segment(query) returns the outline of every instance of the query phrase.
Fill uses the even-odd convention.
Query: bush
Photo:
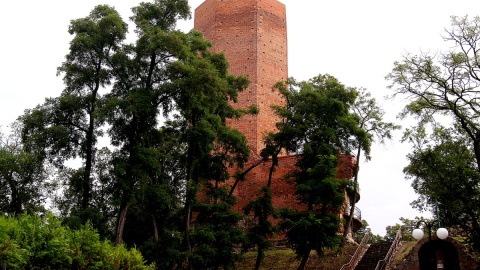
[[[0,217],[0,267],[10,269],[130,269],[154,269],[155,265],[146,265],[141,253],[135,249],[128,249],[121,245],[116,247],[107,241],[101,241],[99,235],[89,223],[78,230],[73,231],[61,225],[61,221],[52,214],[47,214],[44,218],[36,215],[23,215],[17,218],[11,217]]]

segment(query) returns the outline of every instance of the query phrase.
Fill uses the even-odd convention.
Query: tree
[[[253,213],[254,222],[248,229],[247,236],[249,241],[247,246],[256,245],[257,249],[257,256],[254,270],[258,270],[265,257],[265,251],[271,246],[269,239],[275,232],[278,227],[273,225],[269,218],[278,218],[278,214],[273,205],[271,188],[273,173],[278,165],[278,156],[281,152],[283,148],[281,143],[275,142],[275,133],[270,133],[264,137],[265,146],[261,152],[262,160],[266,163],[270,157],[271,161],[267,182],[266,185],[262,187],[259,194],[256,199],[249,202],[244,208],[244,212],[248,217],[252,211]]]
[[[468,235],[469,241],[475,250],[480,250],[480,226],[479,222],[480,214],[477,206],[480,201],[480,174],[476,167],[475,156],[467,136],[458,136],[458,131],[451,129],[437,129],[433,135],[414,146],[414,151],[407,156],[409,163],[404,169],[406,176],[412,180],[412,187],[419,196],[411,205],[420,210],[431,210],[443,226],[458,226]],[[419,139],[419,134],[411,135]]]
[[[238,131],[226,126],[227,119],[239,117],[250,112],[248,108],[242,109],[234,109],[229,102],[236,102],[238,93],[247,87],[249,81],[244,77],[239,77],[228,74],[228,65],[223,54],[215,54],[208,51],[210,43],[205,41],[199,33],[193,31],[188,35],[190,47],[187,56],[180,59],[174,69],[177,78],[173,80],[173,105],[177,111],[172,122],[172,127],[178,132],[180,139],[185,147],[185,179],[186,183],[185,210],[185,242],[189,255],[193,255],[197,249],[190,236],[191,225],[193,221],[192,216],[195,210],[199,210],[198,216],[208,219],[212,218],[229,233],[236,234],[236,229],[231,219],[235,219],[234,214],[227,211],[230,217],[222,223],[215,216],[226,210],[224,204],[232,206],[235,202],[232,191],[226,191],[223,183],[229,178],[228,169],[232,167],[243,168],[244,163],[248,160],[249,150],[245,137]],[[197,201],[200,191],[204,193],[206,201]],[[216,253],[215,257],[227,258],[224,254]],[[229,247],[238,240],[226,241]],[[189,259],[189,266],[193,267],[193,258]],[[212,207],[218,209],[209,213]],[[205,209],[205,203],[210,205]],[[207,213],[201,212],[208,209]],[[214,233],[220,232],[213,230]]]
[[[383,240],[392,242],[395,238],[399,229],[401,229],[402,233],[402,237],[401,240],[404,241],[415,241],[415,240],[412,235],[412,231],[418,227],[416,226],[422,225],[421,223],[419,224],[420,221],[425,219],[421,217],[416,217],[413,220],[401,217],[399,219],[401,223],[397,223],[394,225],[390,225],[386,227],[386,233]]]
[[[465,17],[461,18],[452,16],[452,30],[447,30],[443,40],[454,43],[452,51],[433,55],[425,53],[419,56],[405,55],[403,61],[395,62],[393,70],[386,78],[392,82],[391,88],[395,91],[393,96],[404,95],[411,101],[405,108],[401,116],[413,115],[419,119],[418,124],[439,122],[440,116],[446,116],[459,126],[466,135],[474,152],[478,170],[480,171],[480,139],[479,104],[477,100],[477,90],[480,85],[480,63],[478,59],[480,35],[480,17],[475,17],[472,21]]]
[[[184,51],[189,51],[186,35],[173,30],[177,20],[188,18],[190,13],[187,1],[163,0],[158,0],[153,3],[143,3],[132,9],[134,14],[131,19],[135,24],[138,37],[136,43],[122,46],[111,58],[109,62],[115,82],[112,91],[107,97],[106,103],[104,108],[107,114],[107,121],[110,125],[109,134],[111,138],[111,143],[118,148],[113,157],[114,167],[113,171],[117,181],[116,186],[119,196],[119,211],[117,219],[115,242],[118,246],[122,240],[128,208],[132,199],[136,196],[137,188],[157,180],[161,172],[160,163],[156,149],[162,142],[161,133],[157,130],[160,113],[160,105],[170,104],[170,95],[166,86],[172,78],[169,74],[169,70]],[[165,114],[169,112],[168,106],[164,106]]]
[[[112,74],[108,63],[114,51],[118,49],[127,32],[127,27],[116,10],[106,5],[100,5],[95,7],[87,17],[70,21],[69,33],[75,36],[70,43],[70,52],[66,55],[66,60],[58,69],[58,74],[64,74],[64,82],[66,87],[59,97],[46,99],[45,103],[32,110],[27,110],[25,115],[21,117],[24,126],[23,131],[23,139],[46,153],[50,159],[55,160],[58,167],[63,167],[66,160],[79,157],[83,162],[82,168],[77,170],[69,186],[73,190],[72,194],[79,198],[79,204],[72,208],[73,213],[78,210],[80,219],[84,222],[91,218],[87,210],[91,207],[92,193],[92,171],[95,161],[97,138],[102,135],[100,128],[104,121],[98,109],[102,100],[100,93],[102,89],[110,85],[112,78]]]
[[[324,247],[337,247],[340,239],[337,235],[340,227],[338,212],[344,201],[344,193],[348,180],[336,178],[338,156],[341,152],[348,153],[355,148],[355,138],[366,138],[365,131],[359,128],[359,121],[358,117],[350,113],[350,108],[354,103],[358,94],[355,89],[346,87],[331,75],[320,75],[306,82],[297,82],[291,78],[288,82],[289,89],[282,84],[277,84],[277,88],[284,97],[286,102],[284,107],[278,106],[274,107],[277,113],[283,120],[277,124],[278,132],[275,137],[289,152],[299,154],[299,159],[291,176],[295,184],[295,193],[300,204],[304,206],[304,211],[282,210],[280,214],[282,218],[281,227],[286,233],[288,244],[292,246],[302,259],[298,269],[303,269],[308,259],[311,250],[316,250],[319,255],[323,254]]]
[[[44,165],[44,160],[42,155],[37,152],[31,151],[26,151],[20,137],[21,123],[15,122],[12,126],[12,133],[8,136],[0,133],[0,211],[10,215],[19,215],[23,213],[35,213],[44,210],[44,203],[51,188],[51,183],[48,175],[50,167]]]
[[[238,92],[246,88],[248,82],[246,78],[233,76],[227,73],[228,65],[224,56],[209,52],[210,43],[204,40],[200,33],[194,31],[185,34],[174,30],[176,21],[190,16],[188,1],[160,0],[153,3],[143,3],[133,9],[134,15],[131,19],[135,22],[138,39],[135,44],[126,45],[112,57],[111,64],[116,81],[105,107],[113,145],[119,148],[114,155],[114,173],[118,182],[119,206],[116,234],[116,243],[122,242],[128,208],[143,206],[149,208],[155,238],[159,227],[157,205],[147,203],[154,201],[169,203],[181,198],[184,210],[184,225],[180,228],[184,235],[184,253],[191,269],[200,260],[208,260],[212,267],[218,267],[219,257],[222,264],[228,264],[229,257],[224,251],[236,244],[238,229],[234,226],[236,218],[233,212],[225,212],[226,205],[233,205],[235,199],[221,185],[229,177],[228,168],[235,166],[241,169],[249,154],[245,138],[241,133],[226,126],[226,119],[239,117],[248,111],[235,109],[228,103],[236,101]],[[170,133],[177,137],[175,143],[179,158],[178,167],[166,174],[162,162],[172,160],[163,158],[168,156],[166,144],[172,143]],[[224,238],[223,251],[220,244],[210,241],[214,254],[202,254],[199,245],[208,245],[200,235],[227,233],[231,239]],[[181,183],[183,194],[167,197],[177,183],[171,184],[172,178]],[[165,118],[163,127],[159,129],[161,115]],[[206,195],[205,201],[198,201],[199,195]],[[225,214],[228,218],[218,219],[220,213]],[[218,227],[212,227],[208,223],[213,220]],[[161,206],[170,209],[179,206],[172,203],[171,207]],[[157,190],[149,197],[146,193]],[[190,227],[195,222],[196,228]]]
[[[387,77],[392,83],[391,87],[395,91],[393,96],[405,95],[410,101],[400,116],[405,117],[411,115],[417,118],[418,125],[407,131],[405,138],[415,144],[413,153],[409,155],[410,165],[405,168],[405,173],[415,181],[411,184],[420,196],[419,202],[421,201],[432,207],[437,200],[441,217],[446,219],[443,213],[449,207],[454,207],[455,217],[468,217],[474,223],[468,224],[472,237],[476,238],[478,234],[478,215],[472,212],[475,208],[468,207],[468,201],[461,209],[456,207],[459,199],[463,200],[465,194],[469,194],[475,201],[478,187],[478,174],[480,170],[480,137],[479,104],[477,98],[478,87],[480,86],[480,64],[478,59],[480,35],[480,18],[476,17],[471,20],[467,17],[457,17],[453,16],[451,29],[446,31],[444,40],[453,44],[450,52],[437,53],[433,55],[425,53],[418,56],[406,55],[403,60],[394,64],[394,69]],[[442,192],[446,190],[442,185],[448,183],[449,195]],[[478,250],[478,240],[471,239]]]
[[[352,108],[353,113],[359,117],[359,128],[365,130],[366,133],[366,137],[358,137],[356,142],[357,146],[357,151],[355,155],[356,161],[354,171],[353,194],[357,194],[358,190],[358,180],[359,166],[362,150],[365,154],[366,161],[371,160],[370,153],[371,142],[376,138],[381,143],[383,143],[385,139],[391,139],[392,131],[401,127],[392,123],[383,121],[383,117],[384,113],[378,105],[375,99],[371,97],[371,94],[362,88],[357,90],[359,94]],[[349,215],[346,223],[346,227],[343,234],[342,247],[347,239],[348,235],[351,230],[352,222],[355,210],[356,198],[351,198]]]

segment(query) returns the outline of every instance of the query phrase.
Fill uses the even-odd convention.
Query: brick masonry
[[[195,28],[203,33],[205,38],[213,42],[213,52],[223,52],[230,63],[229,72],[236,75],[242,75],[248,77],[251,82],[249,87],[239,95],[238,102],[231,105],[240,108],[245,108],[252,105],[259,107],[260,114],[253,116],[245,116],[238,120],[230,120],[229,125],[236,128],[245,135],[253,152],[259,154],[263,147],[262,138],[265,133],[275,130],[275,124],[278,120],[270,106],[283,104],[282,99],[278,93],[271,90],[272,86],[279,81],[287,79],[288,74],[287,51],[286,12],[285,5],[275,0],[207,0],[195,10]]]
[[[245,116],[238,120],[232,120],[227,123],[231,126],[235,127],[245,135],[252,150],[252,157],[246,167],[258,162],[258,156],[264,145],[262,139],[265,133],[275,131],[275,123],[279,120],[272,110],[270,105],[282,105],[283,101],[280,95],[272,90],[272,86],[279,81],[285,81],[288,76],[286,6],[277,0],[205,0],[195,11],[195,17],[194,28],[202,32],[205,38],[213,43],[212,52],[223,52],[229,62],[229,72],[236,75],[242,75],[248,77],[251,83],[247,89],[239,95],[238,102],[231,104],[239,109],[254,105],[259,108],[259,114],[254,116]],[[285,155],[280,158],[279,164],[273,176],[272,189],[274,206],[278,208],[283,207],[298,209],[302,208],[295,199],[293,183],[285,175],[294,169],[297,156]],[[261,186],[267,185],[270,162],[266,161],[261,163],[246,175],[245,179],[236,188],[234,194],[237,198],[238,202],[234,208],[239,212],[252,199],[256,197]],[[339,170],[339,177],[351,178],[353,174],[353,157],[342,155]],[[233,179],[226,184],[233,185]]]

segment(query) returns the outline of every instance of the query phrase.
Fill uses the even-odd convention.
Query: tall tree
[[[68,104],[77,103],[77,109],[67,113],[67,117],[71,117],[76,120],[57,123],[65,127],[77,129],[82,133],[82,141],[79,146],[79,155],[85,161],[81,187],[82,199],[81,206],[82,210],[88,209],[91,199],[91,174],[95,156],[95,146],[99,133],[98,129],[103,122],[97,111],[101,88],[109,85],[112,77],[111,71],[107,64],[112,55],[126,36],[127,27],[116,10],[106,5],[101,5],[94,8],[88,16],[81,19],[73,20],[69,28],[69,33],[75,35],[70,44],[70,53],[66,56],[66,60],[57,71],[64,74],[64,81],[67,86],[59,100],[61,107],[66,100]]]
[[[115,82],[105,107],[110,128],[109,132],[112,144],[118,148],[113,160],[119,198],[119,212],[117,220],[115,241],[117,245],[121,243],[129,204],[134,196],[137,188],[157,177],[160,172],[159,161],[155,148],[162,142],[161,133],[157,130],[160,113],[160,105],[164,104],[165,114],[169,111],[168,104],[172,94],[168,92],[166,86],[172,78],[169,74],[169,70],[173,64],[188,48],[187,39],[185,35],[174,30],[177,20],[189,18],[190,14],[187,0],[158,0],[152,3],[143,3],[132,9],[134,14],[131,19],[135,24],[138,38],[135,44],[125,45],[115,53],[110,62]]]
[[[393,70],[386,78],[392,82],[391,88],[395,90],[393,96],[402,95],[408,98],[410,102],[405,108],[401,116],[413,115],[419,119],[418,124],[433,123],[438,122],[443,115],[459,126],[468,137],[474,152],[478,170],[480,171],[480,108],[477,98],[477,93],[480,86],[480,64],[478,56],[480,52],[480,17],[476,17],[471,20],[467,17],[459,17],[453,16],[451,20],[452,27],[443,37],[445,41],[453,43],[451,51],[432,54],[425,53],[418,56],[407,54],[402,61],[395,62]]]
[[[325,247],[337,247],[340,239],[337,234],[340,227],[338,212],[344,201],[344,192],[348,179],[336,179],[337,165],[337,160],[341,152],[348,153],[356,147],[356,138],[366,138],[365,131],[359,128],[359,118],[350,112],[350,108],[354,103],[358,94],[355,89],[346,87],[334,77],[329,75],[320,75],[308,81],[298,82],[292,79],[288,81],[289,89],[278,83],[278,89],[283,95],[286,101],[285,107],[275,107],[278,115],[287,120],[277,123],[278,131],[277,140],[281,141],[288,151],[299,154],[299,158],[292,176],[295,183],[295,193],[300,204],[304,206],[304,211],[285,210],[281,212],[282,219],[281,226],[286,232],[288,242],[302,259],[298,269],[304,269],[311,250],[316,250],[321,256]]]
[[[233,167],[243,168],[243,164],[248,158],[249,149],[245,138],[241,133],[226,126],[227,119],[238,117],[250,111],[236,109],[231,106],[229,102],[236,102],[238,93],[246,88],[248,81],[245,77],[238,77],[228,74],[228,65],[223,54],[214,54],[208,51],[210,43],[203,40],[201,34],[194,32],[188,34],[190,47],[186,56],[181,58],[175,68],[176,79],[172,80],[173,105],[177,112],[174,117],[173,127],[177,130],[186,148],[185,157],[185,177],[186,181],[185,212],[185,243],[191,256],[196,250],[194,241],[190,237],[192,214],[196,208],[206,210],[197,199],[202,186],[206,187],[203,192],[207,192],[208,200],[219,208],[211,215],[216,215],[225,210],[224,203],[231,206],[235,203],[231,192],[225,193],[222,183],[229,178],[228,168]],[[217,224],[233,229],[231,219],[224,219],[228,224]],[[193,268],[193,259],[189,258],[189,266]],[[204,217],[201,210],[198,217]],[[217,218],[216,223],[221,222]]]
[[[410,165],[404,169],[408,176],[414,178],[413,187],[420,196],[419,200],[427,203],[431,207],[435,201],[439,202],[439,208],[450,213],[446,205],[455,208],[457,217],[471,216],[476,220],[470,223],[472,235],[477,234],[478,223],[477,214],[472,212],[476,207],[472,208],[468,207],[468,202],[460,209],[455,207],[458,203],[457,199],[464,199],[463,195],[470,194],[475,201],[478,187],[478,173],[480,173],[480,107],[478,101],[478,90],[480,86],[480,64],[478,56],[480,52],[480,18],[457,17],[453,16],[451,20],[451,28],[445,32],[443,39],[452,45],[450,51],[432,54],[406,55],[402,61],[396,62],[393,70],[387,77],[392,83],[394,91],[394,96],[402,95],[408,98],[409,102],[400,116],[404,117],[411,115],[417,118],[417,125],[406,132],[405,138],[414,143],[414,151],[409,155]],[[447,184],[448,179],[449,195],[440,192],[446,190],[440,185]],[[440,213],[440,217],[447,220],[447,216]],[[480,247],[478,240],[475,240],[477,249]],[[471,168],[476,168],[474,173]]]
[[[261,155],[263,162],[271,161],[268,177],[266,180],[266,184],[261,188],[260,192],[255,199],[251,201],[244,207],[244,211],[247,216],[253,212],[254,219],[253,223],[248,229],[247,236],[249,240],[248,246],[255,245],[257,249],[257,256],[254,270],[259,270],[265,256],[265,251],[271,246],[269,238],[274,234],[278,227],[273,225],[270,218],[278,218],[277,210],[273,206],[271,186],[274,172],[278,166],[278,156],[283,149],[281,142],[276,142],[275,139],[276,134],[270,133],[264,137],[265,147],[261,150]]]
[[[385,139],[391,139],[393,130],[401,128],[401,127],[390,122],[384,122],[383,119],[384,112],[378,105],[376,101],[365,88],[357,89],[359,95],[351,109],[354,114],[358,116],[359,120],[359,128],[364,130],[367,134],[361,134],[362,136],[366,135],[366,137],[362,137],[356,138],[357,147],[355,157],[356,161],[354,171],[353,192],[354,196],[350,198],[350,207],[349,214],[344,231],[343,236],[342,245],[344,245],[352,228],[352,223],[357,199],[355,197],[358,191],[358,182],[359,166],[361,159],[361,153],[363,152],[367,161],[371,159],[370,152],[371,142],[376,139],[381,143],[384,143]]]
[[[66,87],[59,98],[48,98],[45,103],[28,112],[21,118],[24,124],[23,136],[25,140],[43,149],[50,159],[56,160],[57,164],[62,167],[67,159],[80,157],[84,165],[77,172],[82,175],[71,182],[70,187],[78,194],[80,215],[84,222],[89,218],[86,212],[91,205],[92,193],[92,169],[94,165],[97,139],[102,133],[100,129],[104,119],[97,113],[101,97],[100,91],[111,83],[112,75],[108,62],[114,52],[125,37],[127,26],[122,20],[119,14],[111,7],[104,5],[95,7],[87,17],[70,21],[69,33],[74,36],[70,44],[70,52],[66,55],[66,60],[58,69],[58,74],[64,74],[64,80]]]

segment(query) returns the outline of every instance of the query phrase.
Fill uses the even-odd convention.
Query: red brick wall
[[[275,208],[282,208],[301,209],[294,195],[294,186],[290,179],[286,178],[286,175],[294,169],[298,156],[284,156],[279,158],[279,164],[273,174],[271,188],[273,196],[273,204]],[[237,211],[242,212],[243,207],[250,201],[254,199],[258,196],[261,187],[266,186],[267,184],[271,162],[267,161],[268,162],[263,162],[248,173],[246,178],[244,181],[240,182],[234,194],[237,199],[237,203],[234,208]]]
[[[288,79],[286,16],[286,10],[284,5],[276,0],[207,0],[195,10],[195,28],[203,33],[205,38],[213,42],[213,52],[224,52],[230,64],[229,70],[232,74],[247,76],[251,82],[249,87],[239,95],[238,103],[233,104],[233,106],[243,108],[253,105],[257,105],[261,112],[255,116],[245,116],[238,120],[232,120],[228,123],[239,130],[246,136],[253,153],[258,154],[263,147],[262,138],[264,133],[275,130],[275,124],[278,120],[271,109],[271,105],[275,104],[279,105],[283,102],[279,94],[271,91],[271,87],[278,81]]]
[[[342,154],[341,154],[339,158],[338,163],[337,178],[342,179],[352,179],[354,175],[354,167],[356,163],[356,161],[354,157],[350,155]]]
[[[292,180],[286,176],[295,169],[295,164],[298,160],[298,156],[291,156],[293,155],[279,157],[279,164],[273,174],[271,187],[273,198],[273,204],[275,208],[287,208],[301,210],[305,207],[300,205],[296,199],[294,193],[295,188]],[[237,203],[234,209],[240,212],[242,212],[243,207],[251,200],[255,199],[259,193],[261,187],[266,186],[267,184],[271,162],[263,162],[248,173],[244,181],[240,182],[234,193],[237,199]],[[337,174],[337,178],[342,178],[351,179],[353,176],[354,166],[354,158],[349,155],[341,155],[339,159],[339,166]],[[252,163],[252,161],[246,165],[247,169]]]

